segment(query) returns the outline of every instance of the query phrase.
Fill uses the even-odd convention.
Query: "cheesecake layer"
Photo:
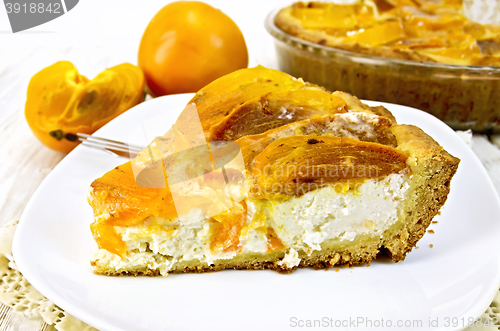
[[[191,265],[201,265],[207,267],[221,262],[229,263],[248,257],[264,257],[270,253],[268,228],[272,228],[275,235],[282,245],[275,251],[276,261],[283,270],[292,269],[300,264],[301,258],[323,250],[322,244],[330,247],[363,243],[367,245],[371,240],[379,242],[385,232],[395,224],[401,211],[401,206],[409,187],[409,176],[405,174],[392,174],[380,180],[367,180],[343,192],[339,186],[331,185],[309,192],[299,197],[293,197],[281,202],[274,202],[265,200],[249,201],[246,226],[242,229],[239,240],[241,246],[235,250],[213,252],[211,248],[213,224],[200,209],[194,209],[180,222],[168,219],[151,217],[139,226],[116,227],[117,232],[125,243],[129,254],[123,258],[104,249],[99,250],[93,260],[98,272],[107,273],[111,270],[117,273],[133,270],[140,270],[147,266],[150,271],[164,275],[169,272],[182,270]]]

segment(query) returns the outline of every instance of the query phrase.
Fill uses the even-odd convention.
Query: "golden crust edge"
[[[457,170],[460,160],[450,154],[431,137],[418,127],[411,125],[396,125],[390,128],[399,143],[397,148],[409,156],[407,163],[411,167],[414,177],[408,195],[403,213],[407,222],[401,225],[401,229],[396,233],[391,234],[388,241],[383,243],[388,255],[395,262],[402,261],[424,235],[432,220],[440,211],[447,199],[450,191],[451,181]]]

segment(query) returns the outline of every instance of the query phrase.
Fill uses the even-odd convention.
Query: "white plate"
[[[500,202],[491,182],[481,163],[468,146],[447,126],[429,114],[403,106],[384,104],[401,122],[418,125],[443,145],[445,149],[462,160],[452,183],[451,193],[441,214],[434,219],[440,223],[432,224],[435,234],[427,233],[418,244],[419,248],[410,253],[404,262],[394,264],[387,258],[376,261],[369,267],[341,268],[339,272],[302,269],[286,276],[272,271],[226,271],[214,273],[172,275],[168,277],[107,277],[94,275],[89,260],[96,248],[88,226],[93,220],[91,207],[85,202],[90,182],[125,161],[102,152],[79,146],[50,173],[33,196],[23,214],[15,235],[13,247],[16,263],[28,281],[44,295],[74,316],[101,330],[224,330],[287,329],[310,323],[366,329],[373,327],[386,328],[389,324],[400,329],[433,329],[436,322],[439,329],[460,329],[487,308],[500,284]],[[161,135],[169,128],[192,95],[174,95],[145,102],[121,115],[97,132],[101,136],[145,145],[149,140],[140,140],[137,127],[143,124],[152,135]],[[134,141],[129,140],[135,128]]]

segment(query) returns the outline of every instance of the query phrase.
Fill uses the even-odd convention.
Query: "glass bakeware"
[[[279,69],[296,77],[301,77],[306,81],[320,85],[332,91],[339,90],[347,92],[363,99],[394,103],[408,106],[423,110],[439,118],[453,128],[462,130],[471,129],[477,132],[500,132],[500,67],[452,65],[396,59],[351,52],[310,42],[285,33],[275,25],[275,17],[281,9],[275,9],[266,17],[265,26],[274,39]]]

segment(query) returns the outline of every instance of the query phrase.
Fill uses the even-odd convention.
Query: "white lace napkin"
[[[46,298],[31,285],[23,276],[18,269],[14,261],[12,254],[12,241],[18,222],[17,220],[13,220],[4,225],[0,230],[0,301],[4,304],[12,308],[16,311],[30,318],[41,317],[47,324],[52,325],[59,331],[88,331],[96,329],[82,322],[69,314],[57,306]]]

